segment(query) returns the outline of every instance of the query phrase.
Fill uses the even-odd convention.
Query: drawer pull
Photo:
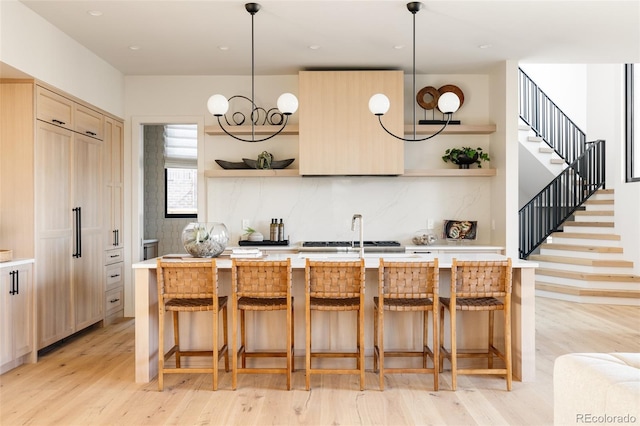
[[[96,136],[97,134],[97,133],[90,131],[87,130],[85,133],[91,136]]]
[[[111,258],[114,258],[119,257],[119,254],[113,254],[115,255],[110,255]]]
[[[59,125],[65,125],[66,123],[60,120],[54,119],[52,119],[52,122]]]
[[[121,299],[117,298],[116,299],[112,299],[111,298],[110,303],[115,303],[119,301]]]
[[[115,278],[120,277],[120,274],[116,274],[114,275],[110,275],[110,278]]]

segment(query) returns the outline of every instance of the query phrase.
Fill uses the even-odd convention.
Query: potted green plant
[[[441,159],[445,162],[451,162],[457,165],[462,169],[468,169],[470,164],[477,163],[478,168],[482,168],[481,161],[490,161],[489,155],[480,147],[474,149],[470,147],[462,147],[460,148],[451,148],[446,150]]]

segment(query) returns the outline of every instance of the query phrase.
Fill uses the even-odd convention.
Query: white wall
[[[593,135],[593,139],[606,139],[606,187],[615,190],[615,233],[621,236],[621,241],[626,259],[634,261],[635,274],[640,274],[640,220],[640,182],[625,183],[625,164],[624,103],[624,70],[621,64],[602,64],[598,65],[589,65],[587,75],[589,134]]]
[[[587,64],[531,64],[523,63],[519,65],[523,70],[580,129],[586,132],[588,128],[587,111]],[[589,134],[587,134],[587,139],[592,140]]]
[[[36,79],[40,80],[121,118],[124,114],[124,77],[120,72],[87,49],[72,39],[18,1],[14,0],[1,0],[0,5],[0,61]]]

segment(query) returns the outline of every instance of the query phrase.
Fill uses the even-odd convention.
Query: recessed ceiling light
[[[313,50],[317,50],[321,48],[320,47],[319,45],[311,45],[310,44],[309,49]]]
[[[492,47],[492,45],[490,44],[482,44],[477,47],[480,49],[488,49]]]
[[[133,51],[136,51],[141,49],[141,47],[137,45],[133,45],[129,46],[129,49]]]
[[[226,51],[230,49],[229,48],[228,46],[218,46],[218,49],[222,51]]]
[[[95,17],[102,16],[103,14],[103,12],[98,10],[91,10],[87,11],[88,14]]]

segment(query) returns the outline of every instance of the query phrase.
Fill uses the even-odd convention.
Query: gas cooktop
[[[331,251],[333,252],[348,251],[351,249],[359,249],[360,246],[359,241],[307,241],[302,244],[301,251]],[[363,247],[366,252],[404,252],[405,248],[397,241],[363,241]]]

